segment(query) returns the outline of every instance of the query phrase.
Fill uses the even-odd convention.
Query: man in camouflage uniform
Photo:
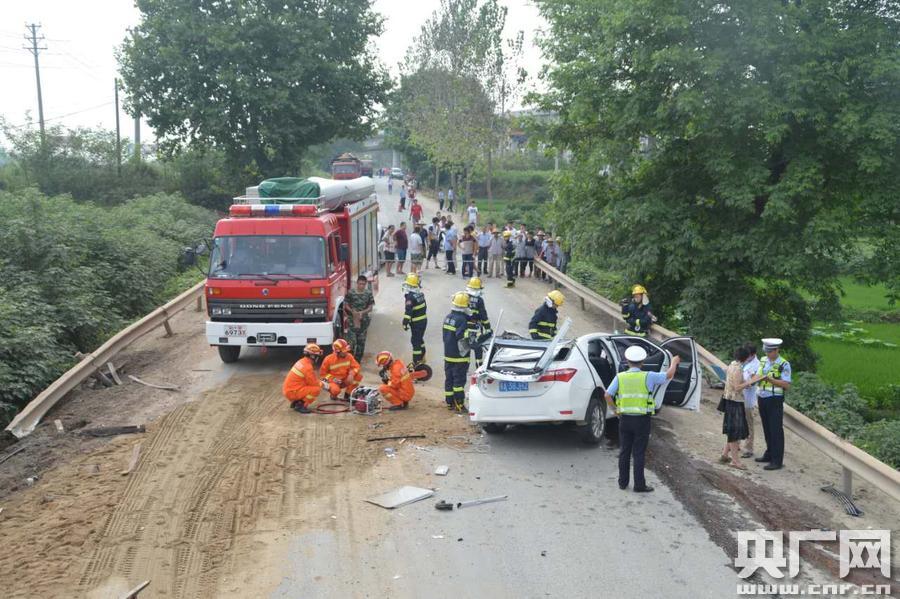
[[[352,348],[352,353],[360,362],[364,354],[367,332],[370,322],[370,314],[374,307],[374,296],[368,288],[368,279],[363,275],[359,275],[356,284],[356,288],[348,292],[344,302],[343,307],[346,316],[347,328],[345,336]]]

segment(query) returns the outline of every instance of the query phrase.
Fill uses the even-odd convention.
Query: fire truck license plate
[[[225,336],[232,337],[245,337],[247,332],[246,330],[246,326],[242,325],[227,325],[225,329]]]

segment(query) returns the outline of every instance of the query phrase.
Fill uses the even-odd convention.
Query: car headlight
[[[221,314],[224,316],[230,316],[232,312],[230,307],[222,307],[221,310]]]
[[[318,307],[314,309],[314,313],[317,315],[325,315],[325,308],[321,307]]]
[[[304,308],[303,312],[305,316],[306,315],[313,315],[314,313],[314,309],[312,308]]]
[[[222,314],[222,308],[218,307],[211,307],[211,315],[216,316],[221,316]]]

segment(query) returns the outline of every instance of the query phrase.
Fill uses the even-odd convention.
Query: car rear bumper
[[[320,345],[330,345],[334,340],[334,330],[331,322],[309,323],[231,323],[206,321],[206,336],[210,345],[256,346],[302,346],[308,343],[316,343]],[[240,335],[226,335],[226,329],[243,326],[246,334]],[[275,340],[266,340],[267,335]]]
[[[586,404],[575,405],[567,395],[561,394],[557,397],[547,394],[535,397],[487,397],[476,387],[471,387],[469,393],[469,411],[470,421],[474,423],[529,423],[571,421],[583,421],[587,408]]]

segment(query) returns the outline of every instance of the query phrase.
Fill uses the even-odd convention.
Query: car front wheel
[[[604,406],[597,397],[592,397],[588,406],[584,425],[579,426],[579,436],[584,443],[592,445],[598,445],[601,441],[603,437],[605,426],[605,413]]]
[[[239,346],[222,346],[218,346],[218,351],[221,360],[225,363],[232,363],[237,361],[240,355],[241,347]]]

